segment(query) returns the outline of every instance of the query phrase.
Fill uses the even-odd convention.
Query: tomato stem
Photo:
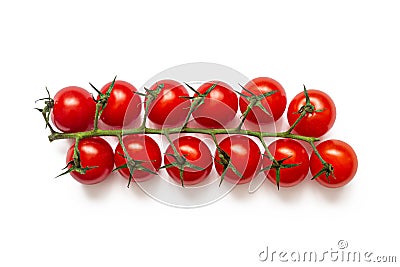
[[[127,150],[124,143],[121,135],[117,135],[119,143],[120,144],[123,151],[124,152],[124,156],[127,162],[127,166],[129,170],[129,175],[127,187],[129,188],[131,181],[133,177],[133,169],[128,166],[129,165],[129,161],[132,160],[132,159],[127,151]],[[119,165],[117,168],[120,167]]]
[[[208,88],[204,94],[199,93],[199,92],[192,88],[189,84],[185,83],[188,87],[189,88],[197,94],[197,96],[189,97],[192,100],[190,108],[185,120],[184,124],[183,124],[182,128],[184,128],[186,127],[193,112],[197,110],[205,101],[205,99],[210,93],[218,84],[218,82],[217,82],[215,83],[214,83]]]
[[[96,100],[96,107],[94,121],[94,130],[97,130],[98,128],[98,122],[100,117],[108,102],[108,100],[111,94],[111,92],[114,86],[117,76],[115,76],[112,82],[106,92],[107,93],[102,93],[98,90],[90,83],[89,84],[97,91],[95,92],[99,92],[99,98],[100,99]]]
[[[289,133],[293,132],[292,131],[296,126],[304,117],[306,115],[306,111],[304,110],[303,110],[300,115],[297,119],[286,132]]]
[[[78,168],[82,166],[80,164],[80,160],[79,145],[80,137],[76,137],[75,142],[74,148],[73,157],[74,166]]]
[[[145,111],[143,116],[143,120],[140,128],[143,129],[144,129],[147,121],[148,113],[149,115],[151,105],[156,99],[161,92],[161,91],[164,87],[164,83],[160,84],[157,84],[157,88],[153,90],[151,90],[145,87],[144,88],[146,92],[143,96],[145,97]],[[142,95],[142,94],[138,92],[135,93],[141,95]]]
[[[323,165],[327,163],[326,162],[322,157],[319,152],[314,143],[314,141],[310,142],[309,142],[312,148],[316,155],[319,159]]]

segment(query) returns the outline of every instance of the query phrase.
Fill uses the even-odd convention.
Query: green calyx
[[[280,160],[273,160],[272,164],[263,168],[259,171],[260,173],[269,170],[274,169],[276,173],[276,183],[279,191],[280,177],[281,172],[280,174],[281,169],[290,168],[292,168],[300,165],[300,163],[283,164],[285,163],[283,162],[290,158],[292,157],[290,156]],[[271,157],[268,155],[263,155],[266,156],[269,158]]]
[[[235,92],[242,97],[246,99],[249,103],[245,111],[242,115],[241,118],[241,122],[238,127],[240,130],[244,123],[246,118],[251,110],[255,107],[257,107],[261,109],[266,115],[272,117],[272,116],[262,103],[262,100],[271,95],[276,93],[278,91],[271,91],[263,94],[257,95],[255,94],[251,91],[247,89],[243,86],[239,84],[242,89],[250,95],[247,95],[240,92],[236,91]]]
[[[49,128],[52,134],[56,132],[55,131],[52,127],[50,123],[50,117],[51,111],[54,106],[54,99],[52,99],[48,90],[46,86],[47,97],[36,100],[35,103],[36,103],[39,101],[44,101],[45,105],[44,108],[34,108],[37,110],[41,113],[44,119],[46,124],[45,128]]]
[[[185,83],[185,84],[189,89],[195,93],[195,95],[191,97],[182,96],[182,98],[190,99],[192,100],[191,105],[189,109],[188,115],[187,115],[184,123],[183,124],[182,128],[186,127],[193,112],[197,110],[205,101],[205,99],[210,93],[217,85],[219,83],[215,83],[210,86],[206,91],[206,92],[202,94],[196,90],[191,86],[189,84]]]
[[[332,165],[332,164],[325,162],[324,161],[323,166],[319,172],[313,176],[311,180],[313,180],[320,176],[320,175],[325,174],[325,177],[328,183],[330,183],[330,179],[329,178],[331,177],[335,179],[334,173],[334,169]]]
[[[195,165],[189,162],[185,156],[183,155],[179,155],[166,153],[166,155],[172,157],[175,161],[169,164],[163,166],[160,168],[168,168],[175,167],[179,169],[180,173],[180,179],[182,187],[184,187],[184,172],[185,168],[189,168],[200,171],[205,169],[203,168]]]
[[[98,99],[95,99],[92,95],[93,100],[96,102],[96,106],[94,122],[94,130],[97,130],[98,128],[98,124],[99,118],[100,118],[103,111],[106,107],[108,102],[108,100],[111,94],[111,92],[114,86],[117,76],[115,76],[109,87],[106,92],[107,93],[103,93],[96,88],[93,84],[89,82],[90,86],[98,93]]]
[[[215,134],[213,134],[211,135],[216,146],[218,153],[219,160],[216,162],[223,166],[223,172],[221,173],[221,177],[219,185],[220,187],[222,183],[228,170],[230,169],[240,178],[244,177],[243,176],[232,163],[230,157],[219,145],[216,138]]]
[[[55,177],[56,178],[60,177],[64,175],[72,172],[76,172],[81,174],[85,174],[88,171],[92,169],[97,168],[97,166],[83,167],[80,166],[80,163],[77,164],[79,165],[76,165],[75,160],[71,160],[71,161],[67,163],[66,167],[65,167],[61,170],[67,170],[63,172]]]

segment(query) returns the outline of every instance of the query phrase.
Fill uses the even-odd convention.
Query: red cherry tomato
[[[161,126],[175,126],[184,122],[188,114],[190,106],[190,102],[186,97],[190,96],[189,95],[186,89],[183,85],[176,81],[172,80],[161,80],[156,83],[150,87],[150,90],[156,90],[158,86],[163,85],[161,92],[153,102],[149,108],[149,112],[148,117],[152,122]]]
[[[179,155],[184,157],[188,163],[198,167],[202,168],[202,170],[198,170],[189,166],[184,167],[183,178],[183,185],[192,185],[197,184],[204,180],[208,176],[211,171],[212,167],[212,156],[210,151],[206,144],[198,138],[190,136],[183,136],[173,141],[173,143],[176,148]],[[166,169],[168,173],[177,183],[181,184],[180,171],[181,170],[177,167],[174,166]],[[170,155],[174,153],[173,149],[170,145],[167,149],[164,157],[164,161],[165,165],[177,162],[177,159]]]
[[[332,127],[335,121],[336,117],[336,108],[334,103],[330,97],[325,93],[320,90],[307,90],[310,100],[311,104],[315,107],[315,111],[311,113],[307,113],[303,119],[295,126],[294,131],[301,135],[319,137],[323,135],[329,131]],[[300,115],[298,112],[306,103],[306,98],[303,92],[297,94],[290,103],[288,109],[287,116],[289,124],[293,125]]]
[[[157,144],[151,137],[144,135],[131,135],[123,138],[123,142],[127,152],[132,159],[136,161],[144,161],[140,164],[147,169],[154,172],[158,171],[161,165],[161,153],[159,148]],[[118,144],[115,150],[114,160],[115,162],[115,166],[118,167],[125,165],[127,161],[123,150],[121,144]],[[152,174],[143,170],[135,170],[132,174],[132,179],[137,182],[145,181],[151,178]],[[130,172],[128,168],[123,168],[118,170],[121,175],[128,179],[130,176]]]
[[[357,171],[358,165],[358,161],[357,156],[355,152],[351,146],[346,143],[342,141],[336,140],[327,140],[317,145],[316,147],[322,158],[328,163],[332,164],[333,168],[333,175],[334,176],[330,175],[327,180],[325,173],[318,176],[316,179],[321,185],[331,188],[335,188],[344,186],[352,180],[355,175]],[[314,151],[310,158],[310,169],[313,176],[315,176],[323,167],[321,162]]]
[[[280,83],[275,80],[271,78],[265,77],[260,77],[252,80],[245,85],[245,88],[250,91],[256,95],[264,94],[272,91],[276,91],[275,93],[269,96],[264,98],[261,102],[262,104],[270,114],[272,114],[273,118],[265,113],[262,109],[258,107],[254,107],[248,114],[246,119],[254,123],[259,124],[263,124],[270,123],[279,119],[282,115],[286,108],[287,101],[286,97],[286,93],[284,89]],[[239,102],[241,112],[244,113],[248,107],[249,101],[243,97],[240,97]],[[252,95],[244,90],[241,93],[248,96]]]
[[[212,128],[219,128],[222,126],[226,126],[226,124],[233,120],[237,112],[238,106],[238,99],[235,92],[233,90],[229,85],[223,82],[219,81],[211,81],[201,85],[197,91],[202,94],[206,93],[207,90],[214,85],[215,85],[214,89],[205,97],[203,104],[198,107],[192,114],[195,120],[200,124],[205,127]]]
[[[219,143],[219,147],[230,157],[230,162],[242,176],[241,177],[234,173],[233,169],[228,169],[224,179],[232,183],[237,184],[242,184],[250,182],[251,179],[257,175],[260,168],[261,157],[261,153],[259,148],[255,142],[251,139],[245,136],[239,135],[234,135],[224,139]],[[214,163],[217,171],[220,176],[224,170],[224,166],[221,162],[221,160],[218,149],[216,150]]]
[[[283,165],[290,164],[300,164],[294,167],[288,168],[280,168],[280,179],[279,186],[284,187],[289,187],[294,186],[303,181],[307,174],[309,170],[309,157],[305,148],[298,142],[294,140],[288,139],[280,139],[271,143],[268,148],[271,153],[277,161],[284,160],[282,163]],[[277,184],[276,177],[276,169],[270,169],[264,171],[268,178],[273,184]],[[271,166],[273,164],[266,155],[263,160],[263,167]]]
[[[96,105],[89,92],[82,88],[74,86],[70,86],[62,89],[55,94],[54,101],[54,106],[52,110],[51,117],[53,123],[60,131],[67,132],[78,132],[85,131],[93,125],[95,113],[95,107]]]
[[[129,124],[140,115],[141,109],[141,100],[139,96],[133,92],[138,91],[134,86],[127,82],[123,81],[115,81],[115,82],[106,106],[102,112],[101,116],[101,120],[108,125],[117,127],[121,127]],[[108,90],[111,82],[102,87],[101,91],[104,95]]]
[[[78,150],[80,154],[80,160],[82,168],[91,167],[96,167],[86,171],[85,175],[74,171],[70,172],[71,176],[79,182],[86,185],[95,184],[101,182],[106,179],[111,172],[113,168],[114,164],[114,156],[113,151],[110,145],[102,138],[97,137],[95,138],[88,138],[80,140],[78,146]],[[73,160],[74,148],[73,144],[69,149],[67,153],[66,162],[68,163]]]

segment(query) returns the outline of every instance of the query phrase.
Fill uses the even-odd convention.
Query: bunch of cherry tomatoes
[[[44,115],[48,115],[47,124],[51,129],[53,135],[69,134],[67,138],[75,137],[77,142],[71,146],[67,153],[67,173],[83,184],[96,184],[106,179],[113,170],[117,170],[123,176],[131,181],[141,182],[154,177],[161,168],[165,168],[170,177],[177,183],[185,186],[199,184],[209,176],[213,166],[224,181],[239,184],[248,183],[261,172],[273,183],[282,187],[290,187],[302,182],[310,170],[313,177],[321,184],[327,187],[340,187],[348,183],[355,175],[358,163],[356,153],[347,143],[337,140],[329,140],[318,142],[318,138],[328,132],[335,122],[336,114],[335,104],[327,94],[318,90],[305,90],[295,96],[289,104],[287,111],[287,119],[291,128],[276,137],[282,137],[266,145],[260,132],[247,132],[239,127],[226,131],[234,134],[221,134],[237,115],[239,109],[242,122],[257,125],[271,124],[280,119],[286,109],[287,101],[285,90],[278,82],[270,78],[261,77],[251,80],[237,92],[228,84],[221,81],[208,81],[196,89],[188,85],[172,80],[160,80],[147,89],[145,93],[139,91],[128,82],[117,80],[103,86],[95,97],[83,88],[72,86],[61,89],[53,98],[46,98],[46,108],[40,110]],[[103,129],[96,126],[99,121],[108,128],[103,133],[119,137],[119,142],[115,149],[104,139],[96,134]],[[161,153],[159,144],[149,134],[164,134],[170,142],[166,150]],[[144,120],[141,126],[142,132],[132,132],[126,135],[121,131],[139,120]],[[199,135],[212,135],[216,148],[213,154]],[[173,140],[169,134],[169,128],[186,134]],[[200,126],[197,130],[186,126],[190,117]],[[307,144],[313,148],[310,157],[306,149]],[[148,118],[154,127],[148,128],[146,122]],[[261,151],[257,137],[263,146]],[[53,130],[52,126],[56,127],[60,132]],[[218,141],[215,136],[223,137]],[[79,138],[86,132],[85,138]],[[101,100],[103,105],[98,105]]]

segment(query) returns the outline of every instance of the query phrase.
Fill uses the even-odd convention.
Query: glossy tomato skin
[[[89,167],[97,167],[86,171],[85,175],[74,171],[70,172],[71,176],[80,183],[88,185],[95,184],[101,182],[106,179],[111,172],[113,168],[114,164],[114,156],[113,151],[110,145],[103,139],[99,137],[93,138],[88,138],[80,140],[78,145],[78,149],[80,153],[81,166],[82,168]],[[67,163],[73,160],[74,146],[73,144],[69,149],[67,153],[66,161]]]
[[[279,187],[291,187],[296,185],[303,181],[307,174],[309,170],[309,157],[305,148],[298,142],[294,140],[290,139],[278,139],[270,144],[268,148],[271,153],[277,161],[287,158],[287,159],[283,161],[283,164],[298,164],[300,165],[290,168],[280,168],[280,178]],[[265,170],[264,172],[269,180],[274,184],[277,185],[276,176],[276,169]],[[273,165],[267,156],[264,156],[263,161],[263,168]]]
[[[344,142],[339,140],[329,140],[322,142],[316,146],[317,149],[324,160],[329,163],[332,164],[334,172],[334,177],[330,176],[328,181],[325,174],[322,174],[316,178],[317,182],[326,187],[332,188],[336,188],[341,187],[345,185],[351,181],[355,175],[357,171],[358,165],[358,161],[357,156],[355,152],[351,146]],[[310,169],[313,176],[314,176],[322,169],[322,165],[317,155],[313,152],[310,158]]]
[[[265,77],[259,77],[252,80],[245,85],[246,89],[252,92],[256,95],[259,95],[273,91],[277,91],[277,92],[263,99],[262,102],[263,105],[266,109],[273,117],[269,116],[263,111],[259,107],[255,107],[249,113],[246,119],[254,123],[262,124],[271,123],[278,120],[282,115],[285,111],[287,102],[286,93],[284,89],[280,83],[275,80],[271,78]],[[250,102],[243,97],[240,97],[239,102],[241,112],[244,113],[246,110],[249,103]],[[242,93],[248,96],[251,94],[243,90],[242,89]]]
[[[130,124],[135,119],[140,115],[141,109],[141,101],[140,96],[134,93],[138,91],[133,85],[125,81],[117,80],[115,82],[106,106],[101,115],[101,120],[108,125],[120,128],[125,124],[126,125]],[[105,85],[104,85],[101,91],[104,95],[108,90],[111,82]]]
[[[193,185],[197,184],[201,182],[210,174],[212,167],[212,156],[210,151],[206,144],[198,138],[191,136],[184,136],[172,141],[180,155],[185,157],[188,162],[196,166],[203,168],[202,170],[198,170],[185,166],[183,176],[184,185]],[[172,179],[181,185],[180,172],[179,168],[175,167],[171,167],[166,169]],[[164,158],[165,165],[171,164],[176,161],[172,156],[167,154],[173,154],[174,152],[171,145],[167,148]]]
[[[336,117],[336,108],[334,103],[330,96],[323,92],[319,90],[309,89],[311,90],[307,90],[310,100],[311,104],[315,107],[315,111],[312,113],[307,113],[303,119],[298,123],[294,129],[295,132],[301,135],[316,137],[320,137],[329,131],[332,127],[335,121]],[[306,104],[306,99],[304,93],[302,92],[295,96],[293,100],[289,104],[287,115],[289,125],[293,125],[297,119],[301,115],[297,112]]]
[[[205,127],[212,128],[220,128],[226,126],[229,122],[233,120],[237,112],[238,106],[238,99],[235,92],[233,91],[232,87],[225,83],[220,81],[211,81],[203,84],[196,90],[203,95],[211,87],[215,84],[217,85],[214,88],[206,97],[203,104],[198,107],[192,114],[197,123]]]
[[[180,83],[176,81],[172,80],[161,80],[156,83],[150,87],[150,90],[156,90],[159,85],[163,84],[164,86],[160,93],[150,106],[149,111],[148,118],[154,123],[161,126],[176,126],[184,122],[188,114],[190,106],[190,99],[184,98],[189,96],[188,92],[184,86]]]
[[[240,177],[234,173],[230,168],[226,173],[224,180],[236,184],[244,184],[249,182],[257,175],[259,170],[261,166],[261,153],[259,148],[257,144],[251,139],[245,136],[239,135],[234,135],[226,138],[222,140],[219,144],[220,148],[229,155],[231,162],[236,169],[243,175]],[[219,175],[222,175],[224,168],[220,162],[221,160],[219,156],[218,150],[216,150],[215,155],[214,163],[217,171]]]
[[[142,166],[154,172],[158,171],[161,165],[161,153],[157,143],[150,137],[146,135],[130,135],[123,138],[123,142],[126,149],[130,157],[134,160],[143,161]],[[115,150],[114,159],[116,168],[127,163],[124,152],[122,148],[121,144],[118,144]],[[152,177],[153,174],[145,171],[139,170],[134,170],[132,175],[132,179],[137,182],[141,182],[147,180]],[[129,180],[130,173],[129,168],[118,169],[118,171],[121,175]]]
[[[71,87],[66,87],[57,92],[54,98],[54,106],[52,110],[51,117],[53,123],[61,132],[79,132],[88,130],[93,125],[95,113],[95,102],[92,98],[91,94],[83,88],[75,86],[69,86]]]

